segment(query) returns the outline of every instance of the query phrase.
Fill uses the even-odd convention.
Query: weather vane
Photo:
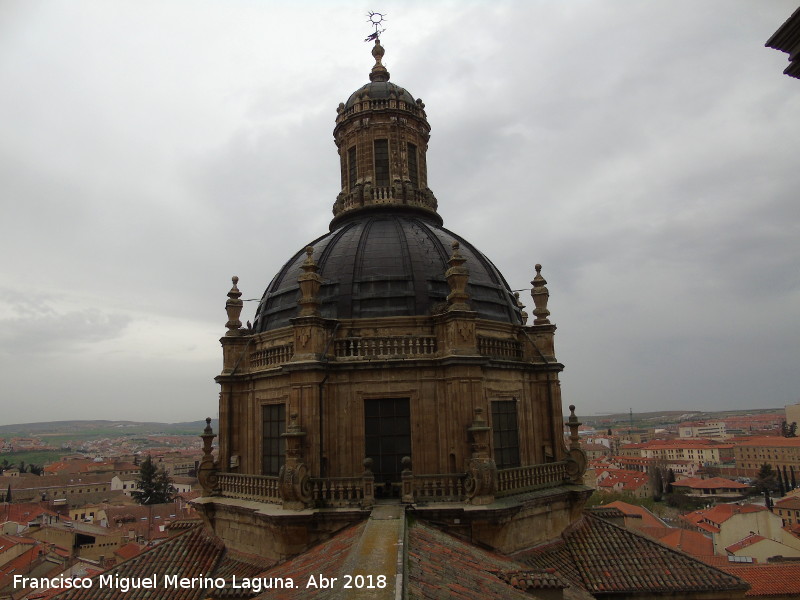
[[[385,19],[386,21],[386,16],[382,13],[370,11],[368,14],[368,22],[374,27],[375,31],[367,37],[364,41],[367,42],[378,39],[379,35],[385,31],[385,28],[381,28]]]

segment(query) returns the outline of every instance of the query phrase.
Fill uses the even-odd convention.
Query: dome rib
[[[431,220],[401,212],[380,211],[346,222],[336,229],[312,242],[323,282],[320,292],[322,317],[342,319],[420,315],[430,315],[433,306],[444,301],[449,291],[445,277],[448,264],[450,243],[455,239],[459,242],[470,272],[469,294],[472,309],[482,318],[520,324],[520,313],[509,287],[495,266],[471,244],[460,236],[439,226]],[[300,250],[283,266],[268,287],[260,303],[254,324],[255,331],[262,332],[289,325],[290,320],[300,312],[297,303],[300,295],[298,282],[304,253]]]

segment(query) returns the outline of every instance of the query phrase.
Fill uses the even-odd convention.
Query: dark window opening
[[[285,461],[285,440],[282,436],[286,428],[284,404],[264,405],[262,415],[263,415],[262,474],[266,475],[277,476]]]
[[[390,182],[389,171],[389,163],[388,140],[374,140],[375,183],[379,187],[388,187]]]
[[[348,150],[348,162],[349,184],[349,188],[351,192],[356,185],[357,175],[356,146],[354,146]]]
[[[520,466],[519,449],[519,441],[516,400],[495,401],[491,402],[492,418],[492,426],[494,459],[498,469],[517,467]]]
[[[417,161],[417,148],[415,145],[408,143],[408,160],[409,176],[411,183],[414,188],[419,188],[419,181]]]
[[[401,479],[402,466],[401,461],[404,456],[411,456],[410,411],[408,398],[393,398],[391,399],[377,399],[365,400],[365,455],[373,460],[372,470],[375,477],[376,494],[382,496],[391,496],[399,491],[399,483]]]

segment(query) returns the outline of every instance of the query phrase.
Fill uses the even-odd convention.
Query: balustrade
[[[503,497],[549,487],[555,487],[567,481],[566,461],[498,470],[496,497]],[[365,480],[363,476],[352,477],[310,478],[314,507],[357,507],[365,504]],[[230,473],[219,473],[219,488],[223,497],[254,501],[282,504],[279,487],[278,477]],[[438,474],[411,474],[414,502],[460,502],[466,499],[465,482],[466,474],[460,473]]]
[[[334,350],[336,358],[364,358],[398,356],[410,357],[415,356],[427,356],[434,355],[437,349],[435,336],[383,336],[379,337],[359,337],[345,338],[335,341]]]
[[[479,351],[481,355],[515,360],[519,360],[523,358],[523,351],[522,344],[515,340],[504,340],[490,337],[478,336],[477,339]]]
[[[337,478],[311,479],[310,481],[312,488],[312,497],[316,506],[333,507],[348,507],[357,506],[361,504],[364,498],[364,477],[339,477]]]
[[[464,481],[467,474],[457,473],[455,474],[431,474],[413,475],[413,483],[414,497],[415,501],[450,501],[457,502],[465,500],[466,496],[464,488]]]
[[[568,477],[565,461],[525,466],[508,469],[498,470],[498,478],[496,496],[502,497],[548,487],[552,487],[562,484]]]
[[[262,368],[280,365],[289,361],[292,357],[294,353],[293,343],[286,344],[262,349],[257,349],[250,354],[250,362],[251,368]]]
[[[281,504],[281,500],[277,476],[266,476],[231,473],[220,473],[218,481],[219,488],[223,497],[237,498],[239,499],[274,503]]]

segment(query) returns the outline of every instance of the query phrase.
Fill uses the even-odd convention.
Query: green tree
[[[664,480],[661,469],[657,467],[650,470],[649,478],[652,490],[652,497],[657,502],[661,501],[663,496]]]
[[[132,497],[140,504],[145,505],[160,504],[170,502],[175,494],[175,489],[172,485],[171,479],[163,468],[158,468],[154,465],[149,455],[140,465],[140,473],[137,482],[137,489],[131,493]]]
[[[668,471],[665,488],[665,494],[672,494],[674,491],[672,484],[676,481],[674,470],[670,468]]]
[[[766,490],[772,492],[778,491],[779,487],[776,473],[772,466],[767,463],[763,463],[757,476],[754,486],[756,492],[760,494]]]

